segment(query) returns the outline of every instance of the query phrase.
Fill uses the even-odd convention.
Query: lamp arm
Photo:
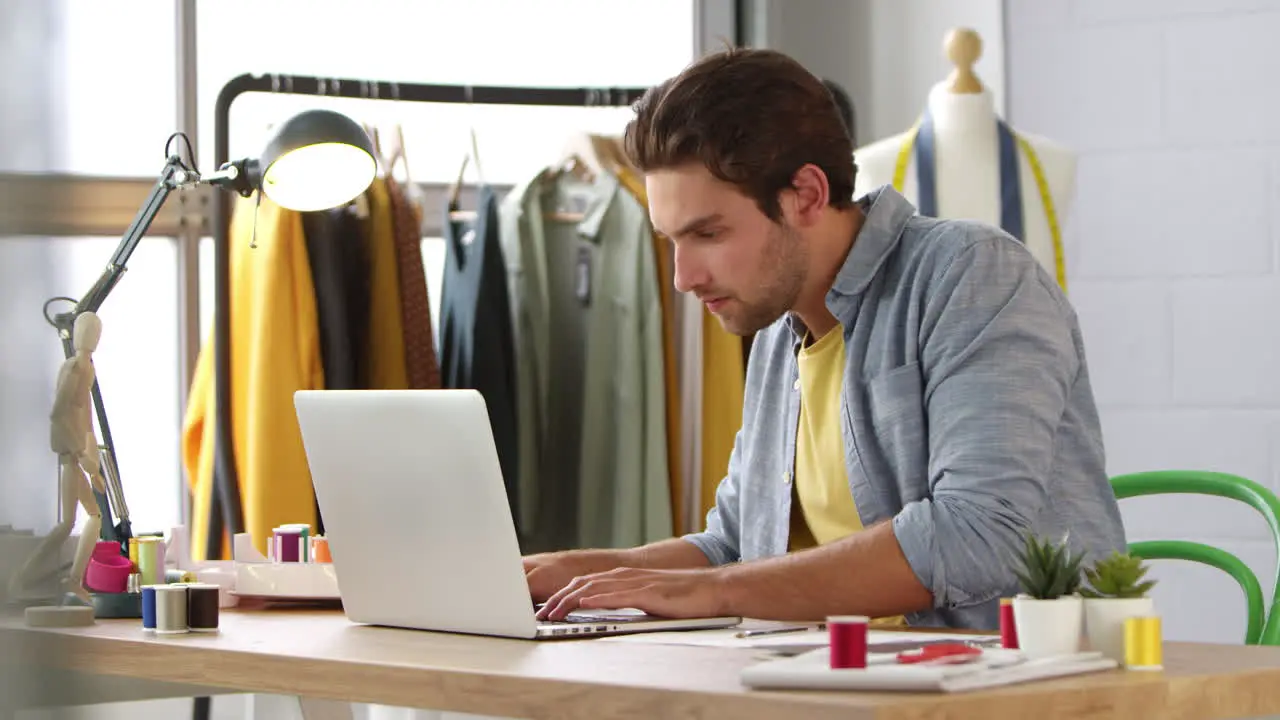
[[[103,273],[77,304],[74,312],[76,316],[85,312],[96,312],[125,273],[128,260],[137,247],[172,191],[183,185],[199,182],[199,176],[187,169],[178,155],[169,157],[155,184],[124,234]]]
[[[200,176],[189,169],[178,155],[172,155],[168,159],[151,191],[123,235],[103,272],[72,310],[54,315],[50,320],[59,334],[65,357],[69,358],[75,355],[74,328],[76,319],[85,312],[97,312],[126,271],[128,261],[173,190],[200,182]],[[92,389],[92,399],[102,441],[101,466],[106,486],[106,492],[93,491],[103,517],[100,535],[103,540],[120,542],[124,546],[132,535],[131,523],[117,464],[114,444],[98,382],[96,377]],[[113,525],[112,506],[119,521]]]

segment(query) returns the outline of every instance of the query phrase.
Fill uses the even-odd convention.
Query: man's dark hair
[[[851,98],[841,84],[829,79],[824,79],[823,82],[831,94],[848,132],[852,145],[857,146],[856,125],[855,114]]]
[[[851,140],[827,86],[798,63],[780,52],[758,49],[732,49],[702,57],[676,76],[650,89],[635,105],[636,117],[628,124],[623,138],[628,159],[643,172],[675,167],[690,162],[701,162],[716,178],[734,185],[754,200],[762,212],[776,223],[781,216],[777,193],[791,185],[795,171],[809,162],[826,173],[832,206],[843,209],[853,204],[854,167]]]

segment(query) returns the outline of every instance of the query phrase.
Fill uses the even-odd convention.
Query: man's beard
[[[794,306],[803,285],[808,265],[808,253],[798,233],[785,224],[776,224],[771,230],[758,272],[762,280],[751,302],[736,298],[739,309],[735,314],[719,316],[721,323],[728,331],[740,336],[749,336],[769,326]]]

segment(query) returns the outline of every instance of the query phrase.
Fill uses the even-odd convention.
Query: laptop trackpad
[[[661,619],[656,616],[650,615],[640,610],[632,608],[623,608],[621,609],[580,609],[570,612],[564,620],[568,622],[631,622],[645,620],[654,620]]]

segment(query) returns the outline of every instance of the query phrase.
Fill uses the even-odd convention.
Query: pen
[[[815,630],[822,630],[826,625],[820,624],[814,627],[806,626],[797,626],[767,629],[749,630],[740,631],[734,635],[738,638],[745,638],[804,631],[812,629]]]

